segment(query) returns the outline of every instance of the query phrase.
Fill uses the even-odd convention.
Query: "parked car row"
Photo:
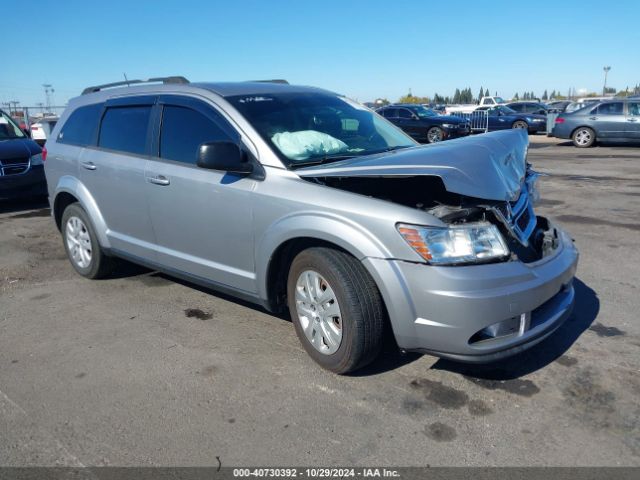
[[[400,128],[420,143],[436,143],[447,139],[470,135],[470,124],[464,119],[456,116],[442,115],[421,105],[409,104],[394,104],[376,110],[376,112]]]

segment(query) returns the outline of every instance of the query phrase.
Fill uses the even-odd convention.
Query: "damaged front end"
[[[441,265],[519,260],[525,263],[535,262],[552,254],[559,244],[559,234],[547,218],[535,216],[534,205],[540,197],[536,185],[539,176],[526,161],[528,138],[519,131],[507,131],[420,148],[413,148],[370,158],[348,160],[297,171],[300,176],[314,182],[422,210],[443,222],[448,228],[398,224],[398,231],[416,252],[429,263]]]

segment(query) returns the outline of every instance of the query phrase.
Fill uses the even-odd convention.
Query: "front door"
[[[251,294],[257,291],[254,269],[254,252],[252,195],[256,181],[224,172],[199,168],[196,164],[198,148],[203,142],[228,141],[240,144],[240,135],[212,106],[193,98],[167,95],[160,97],[157,108],[159,121],[155,127],[153,155],[147,166],[145,188],[157,243],[158,261],[164,266],[219,285],[230,287]]]

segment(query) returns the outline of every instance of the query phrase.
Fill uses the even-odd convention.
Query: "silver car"
[[[376,357],[386,336],[393,336],[401,350],[425,352],[466,362],[487,362],[507,357],[538,343],[557,329],[570,314],[574,301],[573,279],[579,257],[570,236],[534,211],[537,175],[526,164],[527,132],[509,130],[422,147],[389,122],[356,102],[324,90],[277,82],[191,83],[179,76],[146,81],[129,81],[130,87],[111,84],[89,88],[70,103],[47,143],[46,172],[54,217],[73,268],[88,279],[107,276],[121,258],[251,301],[275,312],[288,310],[297,334],[306,351],[322,367],[342,374],[365,366]]]

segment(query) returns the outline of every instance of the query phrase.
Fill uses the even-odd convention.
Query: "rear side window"
[[[57,141],[61,143],[81,146],[92,145],[95,143],[95,134],[103,104],[94,104],[80,107],[73,111],[63,126],[58,136]],[[51,128],[55,127],[55,122],[52,122]]]
[[[412,117],[412,116],[411,112],[407,109],[399,109],[399,116],[400,118],[411,119]]]
[[[152,107],[150,106],[133,106],[108,108],[105,113],[101,123],[98,146],[103,148],[141,155],[145,154],[149,121]]]
[[[199,147],[202,143],[217,141],[228,141],[233,142],[235,141],[213,121],[201,113],[190,108],[184,107],[165,105],[163,109],[163,114],[160,141],[160,157],[190,164],[196,164]]]
[[[510,105],[509,108],[513,109],[513,110],[518,112],[522,112],[524,108],[524,105],[522,104],[512,104],[514,105]]]
[[[613,102],[611,103],[606,103],[602,104],[597,107],[597,113],[601,115],[621,115],[623,112],[623,102]]]

